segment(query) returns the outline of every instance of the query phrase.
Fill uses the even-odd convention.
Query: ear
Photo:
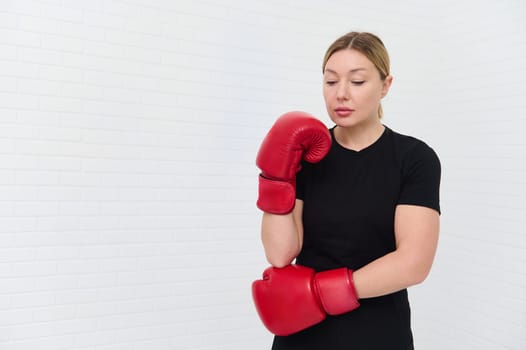
[[[392,75],[388,75],[383,81],[381,94],[381,98],[385,97],[387,94],[389,90],[393,80],[393,76]]]

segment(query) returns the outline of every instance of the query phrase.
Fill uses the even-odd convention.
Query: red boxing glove
[[[334,315],[342,314],[356,309],[359,305],[352,278],[352,271],[346,268],[342,268],[316,273],[313,269],[299,265],[290,265],[283,268],[267,268],[263,274],[263,280],[254,281],[252,285],[252,293],[257,311],[263,323],[272,334],[283,336],[293,334],[316,324],[324,320],[327,314]]]
[[[301,167],[300,163],[302,159],[312,163],[318,162],[325,157],[331,146],[331,136],[326,126],[316,118],[304,112],[295,111],[286,113],[278,118],[264,139],[257,155],[256,164],[261,170],[259,181],[259,196],[257,202],[258,208],[266,212],[277,214],[286,214],[292,211],[295,201],[295,176]]]
[[[325,312],[320,304],[315,291],[314,280],[315,271],[310,268],[299,265],[289,265],[283,268],[277,268],[271,267],[266,269],[263,274],[263,280],[254,281],[252,285],[252,293],[256,308],[262,322],[271,333],[282,336],[292,334],[316,324],[322,321],[326,316]]]

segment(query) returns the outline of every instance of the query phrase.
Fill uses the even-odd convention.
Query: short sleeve
[[[441,166],[439,158],[432,148],[423,143],[418,143],[407,155],[403,167],[403,176],[398,204],[404,204],[424,206],[434,209],[441,213],[439,196],[441,176]]]

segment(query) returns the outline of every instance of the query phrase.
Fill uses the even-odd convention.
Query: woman
[[[307,115],[297,112],[279,119],[268,134],[260,149],[257,162],[261,170],[258,205],[264,212],[262,220],[262,240],[268,261],[273,267],[265,271],[264,280],[253,282],[254,299],[262,320],[276,335],[272,349],[351,349],[356,350],[413,349],[407,288],[424,281],[431,268],[438,241],[440,208],[439,203],[440,163],[434,151],[422,141],[395,132],[381,122],[382,115],[381,100],[388,92],[393,79],[390,73],[388,54],[381,40],[371,33],[351,32],[339,38],[328,48],[323,61],[323,94],[328,114],[334,124],[325,137],[323,128]],[[285,311],[279,303],[289,298],[295,304]],[[290,197],[295,191],[295,200],[291,204]]]

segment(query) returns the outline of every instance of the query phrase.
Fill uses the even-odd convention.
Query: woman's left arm
[[[394,225],[396,244],[396,250],[364,266],[353,273],[354,284],[359,298],[367,298],[380,296],[392,293],[423,282],[429,273],[433,262],[438,242],[439,228],[439,213],[433,209],[421,206],[404,204],[396,206]]]

